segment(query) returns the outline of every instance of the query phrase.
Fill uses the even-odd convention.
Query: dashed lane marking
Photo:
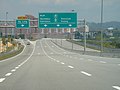
[[[58,62],[61,62],[57,60],[56,62],[60,63]]]
[[[40,53],[37,54],[40,55]]]
[[[11,69],[11,72],[15,72],[16,70],[17,69],[13,69],[12,71]]]
[[[4,76],[9,76],[13,73],[8,73]]]
[[[71,66],[67,66],[72,69],[75,67]]]
[[[15,67],[17,69],[20,67]]]
[[[111,86],[115,89],[120,90],[120,87],[118,86]]]
[[[81,71],[81,73],[90,77],[91,75],[92,77],[92,75],[84,71]]]
[[[64,64],[66,63],[61,62],[61,64],[65,65]]]
[[[101,61],[99,62],[101,63],[105,63],[107,62]]]
[[[5,79],[6,78],[0,78],[0,82],[3,82]]]
[[[88,61],[94,61],[92,59],[88,59]]]

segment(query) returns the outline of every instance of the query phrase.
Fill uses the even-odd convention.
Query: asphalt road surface
[[[23,52],[19,55],[11,59],[3,60],[5,61],[0,61],[0,90],[120,90],[120,59],[118,58],[110,58],[100,57],[94,56],[82,55],[75,53],[69,52],[60,48],[53,43],[52,43],[50,39],[42,39],[35,41],[37,42],[26,46]]]

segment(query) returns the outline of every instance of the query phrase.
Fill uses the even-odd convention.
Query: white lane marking
[[[40,55],[40,53],[37,54]]]
[[[61,62],[61,64],[66,64],[62,62]]]
[[[0,78],[0,82],[3,82],[5,79],[6,78]]]
[[[88,76],[92,76],[92,75],[84,71],[81,71],[81,73]]]
[[[58,64],[60,61],[57,60]]]
[[[92,59],[88,59],[88,61],[94,61]]]
[[[68,67],[73,69],[75,67],[71,66],[68,66]]]
[[[30,56],[24,61],[19,65],[21,66],[27,62],[32,56],[35,50],[35,48],[36,42],[34,46],[33,44],[34,47],[32,52]],[[17,70],[17,67],[16,68]]]
[[[23,65],[18,65],[18,67],[21,67]]]
[[[105,63],[107,62],[101,61],[99,62],[101,63]]]
[[[13,73],[8,73],[4,76],[9,76]]]
[[[12,71],[11,69],[11,72],[15,72],[16,70],[17,69],[13,69]]]
[[[118,86],[111,86],[115,89],[120,90],[120,87]]]
[[[20,67],[15,67],[15,69],[18,69]]]

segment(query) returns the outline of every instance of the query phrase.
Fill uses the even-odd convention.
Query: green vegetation
[[[14,56],[22,52],[24,47],[22,44],[20,47],[19,45],[19,49],[15,51],[9,53],[5,53],[1,55],[0,56],[0,60],[3,60]]]

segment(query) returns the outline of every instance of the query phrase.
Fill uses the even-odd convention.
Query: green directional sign
[[[76,28],[77,26],[77,13],[39,13],[38,27],[41,28]]]
[[[24,19],[26,20],[16,20],[16,28],[23,28],[23,29],[31,27],[30,26],[30,24],[29,19]]]

